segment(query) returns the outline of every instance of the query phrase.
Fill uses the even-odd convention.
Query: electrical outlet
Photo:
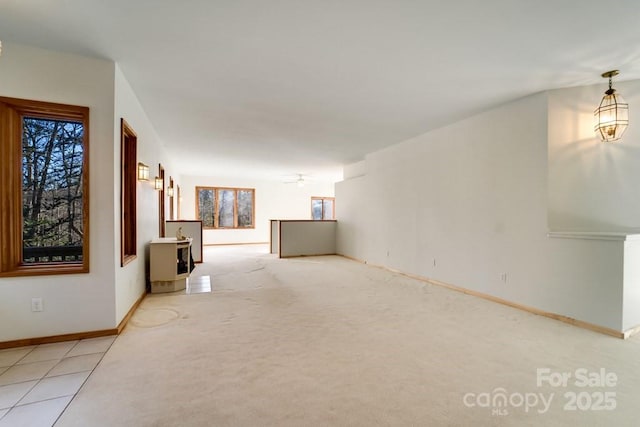
[[[32,312],[42,312],[44,308],[43,307],[43,302],[42,298],[32,298],[31,304],[31,308]]]
[[[506,284],[507,280],[507,273],[502,273],[501,276],[501,281],[505,282]]]
[[[436,260],[437,259],[433,258],[433,267],[436,267]]]

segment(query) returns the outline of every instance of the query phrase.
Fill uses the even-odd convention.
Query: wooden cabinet
[[[151,241],[150,246],[150,269],[151,293],[171,292],[186,289],[186,281],[190,274],[191,268],[191,254],[190,254],[192,239],[180,240],[174,237],[170,238],[158,238]]]

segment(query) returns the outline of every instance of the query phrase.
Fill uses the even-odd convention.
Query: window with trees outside
[[[246,229],[255,227],[255,189],[242,188],[201,187],[196,187],[196,212],[197,218],[201,220],[204,228],[213,229],[224,229],[229,228]]]
[[[0,97],[0,204],[4,213],[0,218],[0,276],[11,276],[46,274],[80,273],[89,272],[89,193],[88,176],[89,108],[83,107]]]
[[[331,197],[311,197],[311,204],[312,220],[331,220],[335,219],[335,198]]]

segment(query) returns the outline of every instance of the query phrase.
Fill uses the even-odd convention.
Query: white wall
[[[640,130],[640,81],[614,82],[614,86],[630,105],[630,124],[620,142],[604,143],[595,138],[593,130],[593,112],[598,105],[606,88],[606,80],[599,85],[550,91],[549,96],[549,121],[548,160],[549,178],[548,187],[549,209],[549,226],[551,230],[572,231],[614,231],[637,232],[640,228]]]
[[[538,94],[505,105],[366,156],[366,167],[355,165],[356,177],[336,184],[339,253],[498,297],[506,300],[618,330],[622,330],[622,274],[623,240],[607,240],[547,238],[547,143],[548,102],[546,94]]]
[[[195,195],[195,186],[204,186],[240,188],[255,188],[255,229],[227,230],[203,230],[203,244],[255,243],[260,242],[269,242],[270,228],[269,219],[311,219],[311,197],[334,197],[333,183],[311,182],[306,183],[304,187],[300,188],[295,184],[286,184],[276,181],[258,181],[219,177],[185,176],[181,176],[182,202],[182,219],[197,219],[195,209],[196,202]]]
[[[124,267],[120,266],[120,229],[121,225],[120,176],[120,160],[121,153],[120,130],[120,119],[124,118],[137,135],[137,160],[149,166],[151,180],[157,175],[159,162],[165,169],[166,184],[168,185],[170,174],[174,179],[174,185],[180,184],[176,175],[172,170],[172,166],[157,134],[129,84],[117,64],[115,70],[114,156],[119,160],[113,163],[114,184],[116,189],[113,200],[115,224],[113,239],[115,243],[114,254],[116,305],[116,321],[120,322],[132,306],[145,290],[149,259],[148,242],[159,235],[159,194],[154,188],[153,180],[146,182],[137,181],[137,258]],[[165,202],[166,219],[169,219],[168,197]]]
[[[360,175],[354,178],[347,179],[336,184],[336,219],[338,219],[336,229],[336,249],[339,254],[356,257],[362,260],[368,259],[368,248],[374,236],[376,227],[370,219],[370,213],[375,203],[380,203],[380,199],[375,199],[375,195],[369,191],[370,185],[366,182],[367,176]],[[348,176],[345,169],[345,177]]]
[[[366,175],[366,161],[362,161],[351,164],[344,165],[343,170],[343,175],[345,180],[354,178]]]
[[[596,85],[549,91],[548,173],[548,225],[550,230],[637,233],[640,228],[640,193],[638,185],[640,181],[640,115],[640,80],[623,82],[614,82],[614,86],[630,105],[630,125],[619,142],[603,143],[593,135],[593,112],[599,103],[606,88],[606,81]],[[624,243],[624,260],[620,262],[623,272],[623,330],[640,325],[640,250],[634,236],[629,236]]]
[[[114,179],[113,175],[114,105],[113,101],[114,81],[114,64],[106,61],[49,51],[5,42],[0,60],[0,95],[4,96],[86,106],[90,109],[90,274],[81,274],[12,278],[0,278],[0,341],[113,328],[115,324],[114,261]],[[44,311],[31,313],[31,300],[34,296],[43,298]]]
[[[318,221],[307,220],[303,221],[280,221],[279,240],[279,257],[309,256],[316,255],[332,255],[336,253],[336,221]]]
[[[625,245],[624,256],[624,265],[623,269],[624,273],[623,314],[623,329],[627,330],[640,325],[640,237],[636,235],[628,237],[624,244]]]

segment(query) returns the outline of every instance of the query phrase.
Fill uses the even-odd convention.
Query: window
[[[177,218],[178,220],[181,219],[181,205],[182,201],[181,188],[178,184],[177,186],[176,192],[177,198]]]
[[[331,220],[335,219],[335,198],[331,197],[311,197],[311,204],[312,220]]]
[[[174,189],[174,182],[172,177],[170,175],[169,180],[169,187],[168,191],[169,205],[169,218],[170,220],[174,220]]]
[[[159,226],[159,237],[165,237],[165,189],[165,170],[161,163],[159,166],[159,174],[158,176],[161,180],[162,184],[161,188],[158,192]]]
[[[88,180],[89,108],[83,107],[0,97],[0,203],[3,213],[0,219],[0,276],[11,276],[46,274],[80,273],[89,272],[89,185]]]
[[[254,228],[255,216],[255,189],[228,188],[208,187],[196,187],[196,192],[197,202],[196,209],[197,217],[203,222],[203,228]]]
[[[137,198],[136,194],[137,176],[137,137],[135,133],[125,120],[121,118],[121,267],[135,259],[137,254],[137,219],[136,208]]]

